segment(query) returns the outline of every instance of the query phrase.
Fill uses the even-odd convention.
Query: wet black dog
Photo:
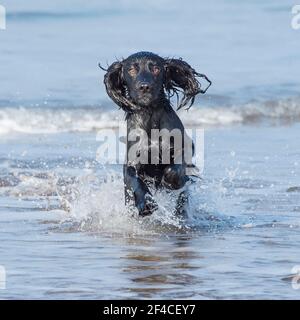
[[[182,92],[183,96],[177,109],[184,107],[190,108],[194,102],[195,96],[200,93],[205,93],[211,83],[205,75],[197,73],[189,64],[180,59],[165,59],[150,52],[138,52],[121,61],[114,62],[106,71],[104,81],[107,92],[111,99],[126,112],[127,128],[127,160],[124,166],[125,200],[127,204],[133,201],[141,216],[151,214],[157,207],[149,188],[149,180],[157,188],[164,187],[171,189],[181,189],[189,179],[186,170],[189,165],[184,159],[184,145],[183,140],[187,137],[183,124],[172,107],[170,101],[170,96],[175,93],[178,98],[178,92]],[[163,148],[161,141],[157,144],[151,135],[153,128],[170,132],[175,129],[184,137],[179,143],[180,152],[176,151],[175,138],[171,136],[166,151],[170,153],[169,161],[163,161]],[[183,191],[179,197],[177,204],[178,211],[182,208],[187,199],[186,195]],[[209,84],[203,91],[196,77],[205,78]],[[137,135],[139,139],[138,145],[136,141]],[[158,153],[153,149],[158,148]],[[183,161],[178,161],[179,157]]]

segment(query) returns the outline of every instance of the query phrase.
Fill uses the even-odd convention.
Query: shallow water
[[[98,62],[109,64],[134,52],[144,50],[156,52],[162,56],[181,57],[186,60],[199,72],[207,74],[214,83],[207,94],[227,102],[234,100],[273,99],[282,96],[299,95],[299,71],[300,67],[299,52],[300,48],[299,33],[291,28],[293,0],[254,1],[220,0],[210,2],[202,0],[189,0],[184,6],[180,0],[173,1],[167,0],[142,2],[137,0],[98,1],[68,0],[54,0],[41,3],[37,0],[26,1],[10,0],[1,0],[7,11],[7,29],[0,32],[0,60],[1,72],[0,105],[28,105],[44,107],[48,105],[69,106],[83,106],[97,104],[101,101],[105,104],[107,97],[102,84],[103,72],[97,66]]]
[[[237,298],[300,299],[300,291],[292,288],[293,267],[299,265],[300,163],[299,135],[300,131],[299,32],[290,27],[292,1],[251,1],[219,0],[212,3],[205,1],[190,1],[183,6],[181,1],[149,2],[147,7],[139,1],[82,1],[54,0],[50,2],[1,0],[7,11],[7,29],[0,32],[0,263],[6,270],[6,290],[0,289],[0,298],[37,299],[181,298],[222,299]],[[156,193],[160,208],[152,217],[137,219],[135,212],[124,206],[121,166],[103,166],[96,162],[96,153],[99,143],[96,138],[98,129],[124,127],[124,116],[108,99],[102,83],[104,73],[96,67],[99,61],[105,65],[139,50],[151,50],[163,56],[182,57],[200,72],[207,74],[213,82],[208,94],[197,99],[193,108],[179,113],[186,126],[205,129],[205,160],[203,178],[190,187],[190,210],[186,220],[173,215],[175,195]]]
[[[160,212],[151,218],[139,219],[127,211],[123,204],[122,182],[119,167],[105,170],[90,160],[97,147],[94,134],[69,134],[37,136],[18,136],[1,139],[0,217],[1,221],[0,248],[1,264],[5,266],[7,274],[7,289],[0,292],[2,298],[158,298],[201,298],[205,299],[226,298],[285,298],[298,299],[300,292],[291,288],[291,269],[299,263],[299,175],[300,171],[298,142],[299,124],[287,127],[269,126],[255,127],[243,126],[207,130],[205,135],[206,149],[205,171],[203,179],[192,193],[193,211],[186,220],[176,219],[168,207],[172,201],[160,199]]]

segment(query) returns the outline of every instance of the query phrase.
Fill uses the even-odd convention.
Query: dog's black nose
[[[140,83],[138,87],[140,92],[144,93],[149,92],[151,88],[149,84],[147,83]]]

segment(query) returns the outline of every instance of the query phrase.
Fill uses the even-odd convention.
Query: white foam
[[[138,217],[137,208],[125,206],[124,199],[124,185],[123,178],[115,172],[108,172],[105,181],[101,181],[92,171],[88,174],[84,175],[68,190],[65,189],[60,195],[61,200],[67,209],[68,213],[66,217],[68,221],[76,222],[77,228],[81,231],[89,231],[105,233],[124,233],[132,235],[139,234],[157,233],[163,230],[165,231],[180,232],[193,229],[215,229],[227,227],[232,224],[231,218],[217,213],[214,207],[214,203],[210,195],[211,189],[200,184],[196,183],[188,187],[190,196],[189,195],[188,216],[175,215],[175,209],[178,196],[181,190],[171,192],[167,191],[153,191],[153,195],[158,205],[158,210],[151,215],[143,218]]]
[[[30,134],[36,134],[45,133],[49,134],[53,133],[70,132],[88,132],[103,128],[114,128],[120,126],[120,117],[122,120],[122,114],[115,111],[108,112],[104,112],[99,108],[70,108],[62,109],[50,108],[44,109],[19,107],[21,108],[0,108],[0,134],[4,135],[12,132]]]
[[[59,108],[26,108],[22,107],[18,108],[7,107],[0,109],[0,134],[4,135],[15,132],[29,134],[72,132],[90,132],[105,128],[116,128],[124,125],[124,112],[114,109],[105,111],[99,107],[80,107],[57,109]],[[266,120],[277,120],[300,121],[300,102],[299,98],[292,98],[281,100],[263,102],[265,103],[253,102],[242,105],[235,105],[227,107],[220,106],[208,107],[194,106],[187,112],[183,110],[179,112],[179,116],[183,121],[185,125],[192,126],[211,126],[230,125],[238,123],[250,123]]]

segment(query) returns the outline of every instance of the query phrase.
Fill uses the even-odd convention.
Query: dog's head
[[[180,59],[165,59],[151,52],[138,52],[121,61],[114,62],[106,71],[104,81],[107,92],[111,99],[125,111],[130,112],[153,106],[158,101],[168,95],[169,98],[174,93],[177,95],[181,91],[183,95],[178,107],[178,109],[188,105],[188,109],[193,104],[195,97],[198,93],[205,93],[211,83],[205,75],[197,73],[188,63]],[[199,82],[196,77],[204,77],[209,83],[208,87],[203,91]]]

